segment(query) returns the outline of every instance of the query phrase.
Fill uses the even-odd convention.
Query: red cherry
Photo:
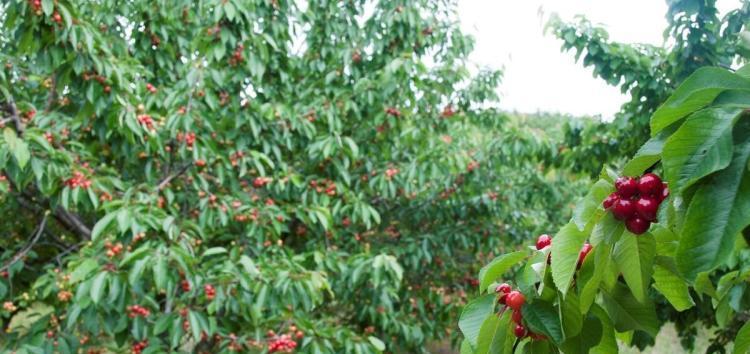
[[[645,196],[638,199],[635,204],[637,214],[643,219],[647,221],[652,221],[656,220],[659,203],[656,199],[652,197]]]
[[[543,234],[538,237],[538,239],[536,243],[536,250],[540,250],[550,245],[552,240],[550,236],[546,234]]]
[[[642,176],[638,181],[638,190],[641,195],[651,195],[658,196],[661,192],[662,186],[662,182],[660,178],[656,175],[652,173],[647,173]]]
[[[498,303],[502,305],[506,305],[507,294],[501,292],[499,297],[498,298]]]
[[[650,222],[640,217],[636,216],[631,218],[626,221],[626,228],[631,232],[637,235],[643,234],[648,230],[650,226]]]
[[[504,293],[506,294],[510,292],[511,291],[511,287],[509,284],[505,283],[498,285],[495,289],[496,293]]]
[[[522,319],[522,315],[520,310],[513,310],[512,315],[512,321],[518,324],[521,324]]]
[[[579,256],[577,264],[577,268],[580,268],[585,259],[587,255],[593,248],[589,243],[585,243],[579,253]]]
[[[630,218],[636,212],[635,205],[631,200],[627,199],[620,199],[613,205],[612,212],[615,218],[619,220],[626,220]]]
[[[608,209],[612,207],[619,199],[620,198],[617,192],[613,192],[604,200],[602,204],[605,209]]]
[[[619,195],[623,198],[628,198],[632,196],[638,192],[638,184],[636,180],[631,177],[627,177],[623,176],[618,178],[615,182],[615,186]]]
[[[512,291],[506,295],[506,304],[511,308],[515,310],[517,310],[521,308],[521,307],[525,302],[525,296],[521,293],[517,291]]]
[[[525,337],[527,333],[526,329],[523,325],[517,324],[514,330],[514,333],[516,337],[521,338]]]

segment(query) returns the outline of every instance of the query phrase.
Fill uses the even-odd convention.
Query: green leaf
[[[168,264],[166,257],[159,256],[153,269],[154,275],[154,280],[156,288],[160,291],[162,290],[166,290],[167,286],[167,272]]]
[[[98,240],[102,233],[109,225],[119,213],[113,212],[107,214],[98,221],[94,226],[91,233],[91,238],[94,242]]]
[[[578,335],[581,331],[584,324],[584,318],[580,310],[580,302],[578,297],[575,292],[570,292],[562,301],[560,308],[560,317],[562,320],[564,334],[565,338],[571,338]]]
[[[614,260],[618,269],[622,274],[627,284],[638,301],[643,302],[647,296],[647,291],[653,269],[653,262],[655,254],[655,242],[653,236],[649,233],[637,236],[626,230],[623,236],[617,243],[614,250]]]
[[[734,345],[734,349],[733,354],[745,354],[750,352],[750,322],[746,322],[739,330],[735,339]]]
[[[369,336],[368,339],[368,340],[376,349],[377,350],[381,352],[385,350],[386,347],[385,346],[384,342],[378,338],[373,336]]]
[[[77,283],[87,278],[89,274],[98,268],[99,266],[98,262],[94,259],[86,259],[73,270],[70,277],[70,283],[73,284]]]
[[[604,276],[607,270],[610,266],[613,245],[606,244],[602,244],[595,246],[587,257],[594,257],[594,262],[590,265],[586,262],[579,273],[578,283],[580,288],[580,298],[579,302],[580,308],[580,313],[586,313],[594,302]]]
[[[524,320],[533,332],[543,334],[552,340],[557,344],[561,344],[564,340],[564,336],[557,310],[549,303],[541,301],[536,301],[533,303],[526,303],[522,308],[522,313]]]
[[[598,304],[594,304],[591,308],[591,314],[592,314],[600,319],[602,327],[602,337],[597,346],[591,348],[589,354],[609,354],[618,352],[618,347],[615,335],[615,330],[611,320],[606,312]]]
[[[4,138],[9,147],[17,162],[19,167],[22,169],[26,166],[30,158],[30,154],[27,143],[23,140],[18,138],[15,131],[10,128],[5,128],[4,133]]]
[[[42,8],[44,15],[48,17],[52,15],[54,10],[54,4],[53,0],[42,0]]]
[[[580,334],[573,337],[566,337],[567,339],[561,344],[560,348],[563,353],[589,353],[591,348],[595,347],[602,340],[603,329],[602,322],[597,317],[589,315],[582,322],[582,329],[580,330]]]
[[[654,288],[658,290],[670,303],[677,311],[683,311],[690,308],[695,305],[691,297],[687,282],[679,276],[676,266],[673,258],[661,256],[657,256],[655,260],[653,279],[654,277]]]
[[[556,287],[565,295],[571,284],[580,252],[587,237],[587,234],[579,230],[574,223],[570,222],[559,231],[553,239],[552,245],[551,256],[552,261],[551,263],[553,279]]]
[[[460,354],[473,354],[474,352],[471,345],[468,340],[464,339],[465,340],[462,340],[460,348]]]
[[[514,336],[510,330],[511,311],[505,311],[502,316],[487,316],[480,330],[475,354],[504,353],[510,352],[514,341]]]
[[[522,251],[517,251],[511,253],[505,254],[498,257],[493,260],[481,269],[478,277],[480,281],[480,292],[487,291],[487,287],[499,277],[508,271],[512,267],[521,261],[526,257],[526,252]]]
[[[637,176],[642,175],[645,170],[660,160],[664,145],[668,137],[672,135],[677,128],[678,124],[673,124],[652,137],[645,143],[641,147],[634,156],[623,168],[622,175],[629,176]]]
[[[590,220],[605,198],[614,191],[613,184],[600,178],[591,188],[589,192],[578,205],[574,211],[572,220],[577,226],[580,231],[583,231]]]
[[[722,107],[705,109],[690,115],[682,126],[666,141],[662,157],[665,179],[670,182],[670,187],[673,192],[678,192],[713,172],[726,168],[731,161],[733,144],[732,139],[732,129],[743,109],[738,107]]]
[[[655,310],[654,304],[648,299],[643,304],[636,299],[625,285],[618,282],[611,293],[606,292],[602,292],[604,302],[604,306],[609,316],[613,321],[614,325],[618,332],[624,332],[634,330],[641,330],[653,336],[658,332],[659,325]]]
[[[747,169],[750,153],[750,124],[739,124],[737,130],[745,135],[742,143],[736,145],[732,161],[726,169],[716,173],[698,188],[688,207],[676,256],[677,267],[687,280],[694,281],[699,272],[708,271],[725,262],[734,247],[735,238],[750,222],[750,174]],[[748,123],[750,120],[746,119],[742,123]]]
[[[106,283],[107,276],[107,272],[100,272],[94,279],[92,285],[90,289],[90,295],[94,304],[98,304],[102,297],[103,296]]]
[[[680,85],[664,104],[657,109],[651,119],[651,132],[653,137],[663,129],[680,119],[710,104],[720,93],[726,90],[750,90],[750,80],[729,72],[725,69],[706,67],[697,70]]]
[[[487,294],[475,299],[465,306],[460,316],[458,324],[465,338],[468,339],[472,346],[476,346],[480,330],[487,316],[492,315],[494,310],[496,297],[495,294]]]

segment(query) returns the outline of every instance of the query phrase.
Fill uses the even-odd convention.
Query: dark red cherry
[[[652,173],[647,173],[642,176],[638,181],[637,187],[640,194],[646,196],[657,196],[661,194],[662,186],[662,182],[660,178],[656,175]]]
[[[631,218],[626,221],[626,228],[634,234],[639,235],[644,233],[648,230],[650,226],[650,222],[640,217],[636,216]]]
[[[525,337],[527,333],[526,329],[523,325],[517,324],[514,330],[514,333],[516,337],[521,338]]]
[[[551,238],[548,234],[543,234],[538,237],[536,244],[536,250],[540,250],[550,245],[551,245]]]
[[[619,194],[618,196],[617,192],[613,192],[604,200],[602,204],[604,208],[604,209],[608,209],[612,207],[619,199]]]
[[[656,220],[659,206],[659,202],[653,197],[647,196],[643,196],[636,201],[636,211],[638,216],[643,219],[647,221],[652,221]]]
[[[636,210],[635,205],[630,199],[619,199],[612,208],[612,212],[614,217],[619,220],[626,220],[633,216]]]
[[[634,178],[630,177],[623,176],[618,178],[615,182],[615,186],[619,195],[623,198],[629,198],[638,192],[638,183]]]

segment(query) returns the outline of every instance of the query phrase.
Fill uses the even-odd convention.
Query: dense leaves
[[[627,177],[614,179],[619,173],[604,171],[568,224],[552,240],[551,259],[536,256],[546,252],[543,248],[524,260],[533,268],[534,286],[524,289],[527,299],[522,318],[517,321],[546,336],[519,336],[518,342],[550,341],[550,352],[577,353],[607,347],[609,352],[616,352],[612,337],[639,346],[655,337],[661,325],[656,305],[662,295],[676,311],[685,311],[694,307],[711,306],[718,329],[709,350],[719,350],[735,340],[740,351],[746,351],[747,329],[739,326],[750,313],[750,295],[747,291],[747,277],[750,273],[748,233],[750,222],[749,156],[750,100],[736,98],[729,104],[717,97],[727,91],[750,89],[750,82],[745,82],[739,74],[724,71],[718,78],[726,78],[727,83],[706,78],[720,69],[701,69],[687,79],[670,100],[679,127],[661,131],[639,152],[654,159],[655,166],[643,164],[643,156],[637,156],[624,167],[640,178],[636,183],[641,194],[653,189],[665,197],[658,213],[658,221],[641,234],[624,231],[615,209],[605,201],[598,208],[591,208],[589,199],[594,198],[601,203],[607,191],[597,192],[606,185],[616,186],[619,199],[631,193]],[[507,272],[508,276],[499,276],[496,281],[527,283],[530,278],[523,272]],[[643,174],[647,168],[656,172],[668,171],[663,187],[655,174]],[[695,324],[696,317],[687,317],[677,325]],[[683,94],[689,91],[700,92],[697,96],[709,94],[711,99]],[[588,239],[594,246],[588,255],[584,243]],[[666,116],[657,112],[652,119],[657,120]],[[725,87],[715,92],[707,87]],[[727,163],[720,163],[727,151]],[[493,308],[485,315],[493,317]],[[514,350],[504,350],[497,353],[510,353]],[[662,188],[670,188],[667,196]],[[729,83],[744,83],[735,87]]]
[[[459,31],[451,1],[318,1],[234,0],[126,1],[10,0],[0,4],[0,120],[3,132],[0,142],[0,181],[2,220],[0,299],[5,303],[0,318],[4,332],[0,347],[15,352],[97,352],[253,352],[293,350],[314,353],[424,351],[427,340],[448,337],[467,295],[465,289],[474,286],[476,266],[532,234],[560,224],[571,214],[570,201],[587,181],[549,167],[559,156],[552,132],[558,126],[530,127],[524,120],[494,110],[499,72],[481,69],[473,76],[466,61],[473,42]]]

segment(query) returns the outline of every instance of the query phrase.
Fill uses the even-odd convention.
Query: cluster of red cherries
[[[206,284],[204,287],[204,290],[207,300],[212,301],[215,297],[216,292],[214,287],[210,284]]]
[[[144,318],[149,316],[150,315],[150,311],[146,308],[142,306],[138,305],[132,305],[134,306],[129,306],[127,307],[128,315],[129,318],[144,317]]]
[[[616,191],[609,195],[603,202],[603,206],[606,210],[610,210],[616,219],[625,221],[625,225],[628,230],[634,234],[639,235],[645,233],[649,228],[651,223],[656,221],[658,209],[662,201],[666,199],[669,194],[669,190],[666,184],[655,174],[651,173],[647,173],[639,178],[635,178],[623,176],[618,178],[615,182]]]
[[[287,334],[283,334],[269,341],[268,348],[268,353],[289,353],[293,352],[297,345],[297,343],[292,339],[290,335]]]
[[[140,354],[149,344],[148,340],[144,340],[140,342],[135,342],[132,346],[132,353],[135,354]]]
[[[498,295],[498,302],[505,305],[513,311],[511,318],[516,325],[514,331],[515,336],[519,338],[529,337],[534,340],[543,340],[547,338],[543,335],[534,333],[527,329],[522,322],[523,318],[522,317],[521,308],[525,302],[525,296],[520,292],[516,290],[512,290],[511,285],[504,283],[497,286],[495,290]]]

